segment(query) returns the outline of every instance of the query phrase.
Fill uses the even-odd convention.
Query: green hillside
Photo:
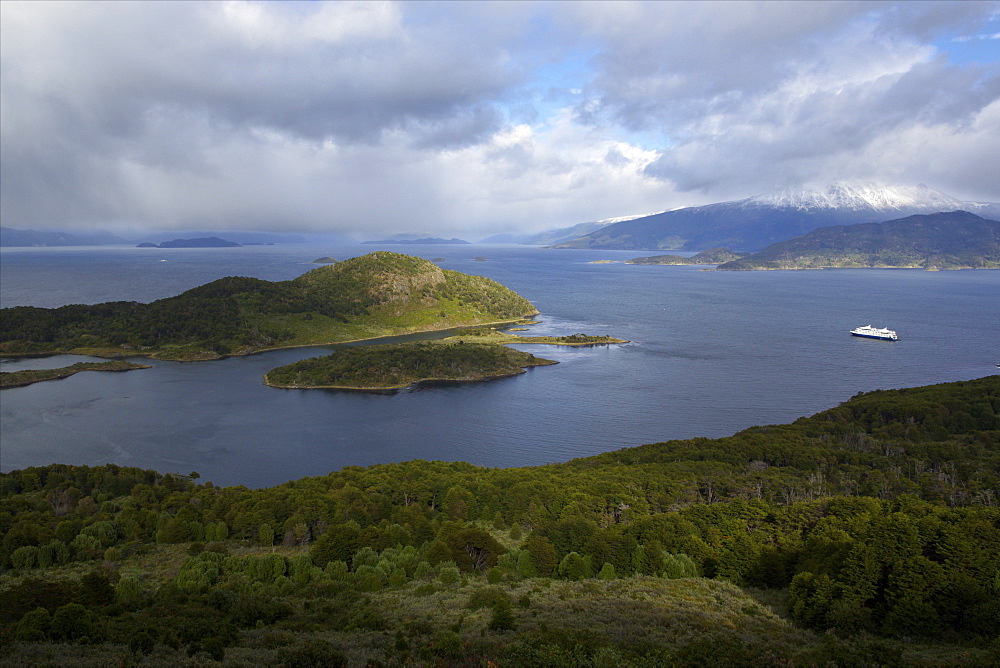
[[[89,306],[73,305],[49,309],[22,306],[0,310],[0,355],[69,352],[106,356],[145,354],[164,359],[210,359],[225,355],[246,354],[272,348],[320,344],[485,323],[513,321],[537,312],[527,300],[490,279],[447,270],[420,258],[381,251],[312,270],[295,279],[278,283],[243,277],[227,277],[150,304],[113,302]]]
[[[985,219],[964,211],[926,215],[916,215],[886,222],[824,227],[786,241],[774,244],[759,252],[721,265],[722,270],[844,268],[914,268],[937,269],[1000,268],[1000,222]]]
[[[353,468],[260,490],[199,484],[196,475],[165,474],[120,466],[81,467],[54,465],[0,474],[0,658],[3,665],[201,665],[214,659],[233,665],[494,665],[498,666],[877,665],[997,665],[1000,657],[1000,375],[972,381],[862,394],[835,408],[790,424],[749,428],[728,438],[670,441],[537,468],[487,469],[467,464],[419,461]]]

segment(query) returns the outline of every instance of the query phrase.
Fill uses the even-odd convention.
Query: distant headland
[[[217,237],[208,237],[204,238],[182,239],[176,239],[159,243],[146,242],[138,244],[137,247],[142,248],[207,248],[230,247],[240,247],[244,244],[225,240]],[[265,244],[252,244],[255,245],[267,245]]]

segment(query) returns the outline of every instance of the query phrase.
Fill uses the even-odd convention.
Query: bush
[[[487,587],[477,589],[470,594],[465,607],[474,610],[492,607],[505,604],[509,606],[511,602],[508,595],[497,587]]]
[[[89,636],[92,632],[92,620],[91,613],[83,606],[77,603],[71,603],[58,608],[52,619],[51,631],[52,639],[68,641],[78,640]]]

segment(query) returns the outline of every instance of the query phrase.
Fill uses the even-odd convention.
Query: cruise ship
[[[875,328],[871,325],[855,328],[850,333],[855,336],[895,341],[898,340],[896,332],[887,328]]]

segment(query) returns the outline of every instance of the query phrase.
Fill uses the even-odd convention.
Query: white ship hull
[[[882,340],[896,341],[898,338],[896,332],[887,328],[875,328],[870,325],[863,327],[859,327],[851,331],[851,335],[866,338],[872,338]]]

